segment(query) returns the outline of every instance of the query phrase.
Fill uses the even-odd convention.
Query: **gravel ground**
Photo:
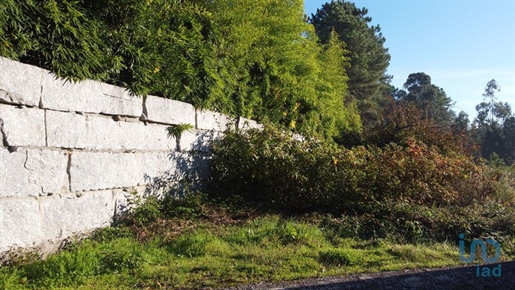
[[[350,275],[342,277],[333,277],[303,280],[290,282],[278,283],[265,283],[235,287],[226,289],[237,290],[272,289],[322,290],[351,289],[365,289],[369,290],[378,289],[404,290],[405,289],[441,289],[445,290],[472,289],[494,289],[498,290],[507,289],[515,289],[515,261],[510,262],[500,263],[489,265],[479,265],[479,278],[478,275],[478,266],[466,266],[446,268],[402,270],[400,271]],[[499,264],[501,269],[500,277],[481,277],[482,273],[486,274],[493,269],[499,269]],[[497,270],[492,273],[498,274]]]

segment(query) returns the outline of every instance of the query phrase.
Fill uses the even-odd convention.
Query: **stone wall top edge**
[[[151,153],[165,153],[182,152],[172,149],[163,149],[157,150],[149,149],[151,150],[129,149],[101,149],[79,148],[53,147],[47,147],[25,146],[9,146],[11,147],[0,146],[0,150],[10,150],[16,152],[25,150],[30,151],[60,151],[64,153],[99,153],[124,154],[129,154],[140,153],[144,154]]]
[[[0,98],[3,102],[31,106],[38,106],[40,101],[41,91],[41,77],[47,71],[40,68],[2,57],[0,57]],[[24,82],[23,86],[19,85]]]
[[[195,125],[195,107],[191,104],[176,100],[148,95],[145,99],[144,109],[145,108],[144,116],[146,121],[172,125],[176,125],[184,123],[188,124]]]
[[[23,105],[31,107],[37,107],[41,105],[43,109],[47,109],[66,112],[75,112],[94,113],[117,116],[123,116],[139,118],[143,113],[147,113],[146,121],[163,124],[176,125],[185,122],[196,126],[199,122],[197,114],[204,115],[204,120],[200,120],[201,125],[197,129],[223,131],[228,123],[236,119],[224,114],[211,110],[196,109],[192,104],[176,100],[150,95],[143,97],[133,95],[123,87],[89,79],[77,82],[71,82],[57,77],[49,70],[3,57],[0,56],[0,102],[11,105]],[[156,106],[152,107],[152,101],[159,108],[162,104],[166,108],[156,110]],[[166,116],[166,112],[173,114],[175,109],[176,116]],[[212,121],[218,121],[218,125],[212,124]],[[142,112],[145,104],[147,112]],[[146,97],[147,104],[142,103]],[[209,115],[206,121],[205,114]],[[18,85],[23,82],[23,86]]]
[[[224,131],[228,128],[234,128],[237,118],[221,113],[212,110],[204,109],[196,109],[196,119],[197,129],[202,130],[212,130],[220,132]]]

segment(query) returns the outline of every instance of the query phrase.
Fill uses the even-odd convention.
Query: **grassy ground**
[[[144,226],[136,225],[102,229],[96,232],[93,238],[70,244],[65,250],[44,260],[24,261],[14,261],[11,265],[0,268],[0,289],[190,289],[215,288],[264,281],[280,281],[312,277],[317,277],[422,267],[434,267],[460,264],[457,245],[453,243],[409,244],[398,244],[384,240],[364,240],[342,237],[332,230],[324,227],[321,218],[283,218],[276,215],[269,215],[237,219],[213,211],[209,218],[186,219],[182,218],[158,219]],[[511,257],[504,255],[505,260]]]

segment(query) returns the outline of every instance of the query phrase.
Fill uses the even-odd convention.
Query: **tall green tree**
[[[319,59],[321,68],[319,76],[319,81],[316,88],[320,106],[318,112],[322,121],[327,137],[335,138],[340,137],[342,132],[359,131],[361,123],[357,106],[357,102],[349,97],[347,91],[347,84],[348,78],[346,73],[346,69],[349,65],[349,59],[345,55],[344,43],[341,42],[337,33],[332,31],[329,41],[322,49]]]
[[[483,101],[476,106],[477,116],[473,123],[473,132],[475,139],[481,146],[481,153],[484,158],[490,159],[493,153],[502,158],[506,163],[511,164],[513,161],[513,157],[515,149],[513,146],[515,137],[513,137],[514,132],[513,117],[511,110],[511,106],[506,102],[498,102],[495,93],[501,90],[500,85],[492,78],[486,85],[483,95]]]
[[[423,113],[422,118],[431,119],[439,123],[445,123],[449,124],[455,119],[455,113],[451,109],[453,103],[451,98],[447,96],[444,90],[436,85],[432,84],[430,76],[422,72],[410,74],[405,82],[404,87],[407,91],[407,93],[398,93],[398,98],[414,103],[418,109],[420,109]]]
[[[359,130],[359,118],[354,103],[347,98],[347,73],[348,62],[341,42],[336,38],[321,46],[312,24],[307,23],[303,10],[303,0],[261,0],[199,0],[179,1],[157,0],[86,0],[70,1],[42,0],[20,1],[7,0],[0,2],[0,54],[51,69],[58,75],[78,80],[89,78],[106,81],[122,86],[139,95],[153,94],[194,104],[198,108],[208,108],[229,114],[270,121],[296,131],[328,138],[336,136],[343,130]]]
[[[455,118],[452,126],[455,132],[468,132],[470,124],[470,122],[468,114],[463,111],[460,111],[456,118]]]
[[[503,156],[502,156],[505,161],[505,163],[511,165],[515,164],[515,116],[512,116],[506,119],[505,119],[503,127],[503,133],[505,138],[504,141],[504,152]]]
[[[369,112],[379,111],[377,107],[378,100],[374,99],[380,92],[381,88],[388,85],[390,77],[385,74],[390,60],[388,49],[384,47],[385,39],[381,32],[380,26],[369,25],[373,18],[367,16],[368,12],[367,8],[358,8],[354,3],[341,0],[327,2],[311,16],[309,20],[314,26],[318,36],[323,43],[328,43],[330,39],[331,31],[336,31],[342,41],[346,44],[346,48],[349,52],[350,66],[347,70],[349,81],[349,94],[352,99],[358,100],[359,107],[362,116],[366,117]]]
[[[482,102],[476,106],[476,110],[478,113],[476,124],[479,126],[484,126],[486,125],[492,127],[501,125],[505,119],[511,116],[511,108],[508,103],[497,102],[497,98],[495,95],[496,92],[500,92],[501,89],[499,84],[493,79],[486,84],[485,91],[483,94],[483,102]]]
[[[302,0],[289,1],[275,0],[240,1],[228,0],[212,1],[212,9],[217,37],[216,46],[217,57],[227,76],[224,88],[234,101],[236,114],[261,120],[265,119],[303,133],[327,137],[337,135],[340,130],[359,130],[359,117],[352,104],[344,105],[347,88],[347,78],[345,69],[348,65],[341,42],[337,39],[324,46],[320,45],[313,27],[305,21]]]

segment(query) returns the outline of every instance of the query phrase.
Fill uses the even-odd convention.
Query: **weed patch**
[[[237,224],[219,224],[206,219],[191,221],[195,226],[176,236],[168,236],[165,231],[155,232],[154,236],[143,241],[139,239],[137,231],[127,232],[128,228],[98,230],[94,238],[75,243],[65,250],[46,259],[0,268],[0,287],[7,289],[69,289],[84,288],[107,289],[158,288],[191,289],[224,287],[263,281],[280,281],[303,278],[402,269],[406,268],[460,265],[456,244],[436,243],[411,245],[400,243],[387,239],[363,239],[338,236],[338,227],[330,227],[329,217],[314,216],[307,218],[285,218],[278,215],[265,215]],[[509,259],[513,249],[503,248],[503,259]],[[333,223],[337,225],[342,221],[334,218]]]

